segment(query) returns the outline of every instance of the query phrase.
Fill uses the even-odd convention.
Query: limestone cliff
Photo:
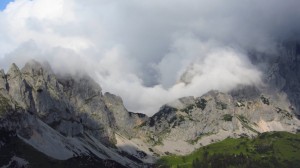
[[[200,147],[230,137],[252,137],[267,131],[281,131],[296,132],[300,130],[300,122],[297,117],[299,107],[298,90],[299,77],[295,74],[297,70],[297,52],[291,52],[291,60],[288,56],[286,61],[271,61],[265,68],[265,86],[240,86],[227,93],[223,93],[219,91],[211,91],[199,97],[184,97],[165,105],[154,115],[150,117],[139,113],[128,112],[121,98],[110,93],[102,93],[101,87],[90,77],[86,75],[75,76],[55,74],[47,63],[41,63],[31,60],[21,70],[13,63],[7,73],[0,69],[0,153],[7,157],[0,163],[0,167],[13,163],[33,166],[38,163],[44,167],[53,159],[52,163],[66,167],[75,160],[79,163],[93,163],[107,167],[151,167],[151,163],[161,156],[172,154],[187,154]],[[27,157],[34,154],[38,158]],[[285,67],[291,64],[290,69]],[[88,164],[90,168],[92,164]]]

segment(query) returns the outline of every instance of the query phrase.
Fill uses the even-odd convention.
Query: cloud
[[[230,0],[222,2],[218,0],[189,0],[185,1],[177,0],[154,0],[150,1],[132,0],[125,1],[113,0],[16,0],[8,5],[0,14],[0,66],[7,69],[10,63],[15,62],[22,66],[28,59],[47,60],[53,66],[55,71],[60,73],[67,72],[75,74],[80,71],[86,71],[100,84],[105,91],[109,91],[122,97],[127,108],[132,111],[143,112],[151,115],[163,104],[183,96],[199,96],[212,89],[227,91],[241,84],[247,85],[260,83],[260,72],[249,60],[247,52],[253,50],[272,53],[276,52],[276,43],[287,40],[299,40],[300,21],[300,13],[298,9],[300,1],[296,0],[267,0],[263,1],[255,0]]]

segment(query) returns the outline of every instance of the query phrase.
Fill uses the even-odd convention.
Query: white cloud
[[[48,60],[57,72],[67,71],[74,73],[84,70],[94,77],[105,90],[121,96],[129,110],[153,114],[162,104],[180,97],[191,95],[198,96],[212,89],[229,90],[239,84],[254,84],[260,82],[260,73],[250,62],[245,53],[250,50],[257,50],[267,52],[275,52],[275,47],[276,42],[290,39],[299,40],[300,0],[267,0],[263,1],[255,0],[230,0],[222,2],[215,0],[208,1],[202,0],[190,0],[186,1],[176,0],[131,0],[125,1],[109,0],[16,0],[9,4],[5,10],[0,13],[0,66],[7,68],[11,62],[16,62],[21,66],[29,59]],[[191,84],[185,85],[179,80],[186,80]]]

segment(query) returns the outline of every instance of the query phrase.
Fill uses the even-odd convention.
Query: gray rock
[[[6,90],[7,88],[7,84],[6,77],[5,73],[3,69],[1,69],[0,72],[0,90]]]
[[[54,74],[49,65],[31,60],[20,70],[14,63],[6,75],[2,69],[0,73],[0,128],[16,132],[19,137],[39,150],[56,158],[58,153],[49,147],[44,148],[39,142],[60,147],[64,158],[88,153],[92,153],[102,158],[109,158],[113,156],[120,162],[138,167],[135,161],[126,161],[115,152],[124,148],[114,149],[110,148],[117,143],[125,148],[127,144],[132,149],[139,149],[151,155],[162,154],[166,152],[180,153],[176,146],[170,144],[180,142],[180,147],[190,152],[203,144],[208,144],[214,141],[223,139],[229,136],[236,137],[243,135],[253,136],[265,131],[283,131],[296,132],[300,127],[300,123],[291,107],[296,103],[297,94],[290,93],[292,89],[298,86],[298,79],[290,79],[290,75],[277,75],[282,69],[281,64],[277,64],[277,68],[272,69],[273,77],[268,81],[275,85],[259,87],[255,86],[240,86],[226,94],[215,90],[211,91],[199,97],[184,97],[162,106],[158,112],[151,117],[141,114],[127,111],[121,98],[109,93],[102,94],[102,89],[91,77],[84,75],[75,76],[69,75],[60,75]],[[135,140],[130,143],[124,143],[131,139]],[[294,80],[290,83],[285,81]]]

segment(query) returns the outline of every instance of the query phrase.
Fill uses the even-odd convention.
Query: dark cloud
[[[254,50],[272,53],[276,52],[276,44],[283,41],[299,39],[300,21],[300,1],[296,0],[229,0],[225,1],[215,0],[208,1],[204,0],[153,0],[149,1],[133,0],[124,1],[112,0],[91,0],[87,1],[77,0],[16,0],[0,13],[0,47],[0,65],[5,68],[12,62],[18,62],[20,66],[28,59],[48,60],[57,72],[67,71],[75,73],[79,69],[83,69],[91,74],[105,90],[121,95],[130,110],[153,114],[162,104],[182,96],[194,95],[198,96],[212,89],[229,90],[239,84],[260,84],[260,72],[250,62],[246,54],[249,51]],[[182,83],[182,79],[189,81],[189,86]]]

